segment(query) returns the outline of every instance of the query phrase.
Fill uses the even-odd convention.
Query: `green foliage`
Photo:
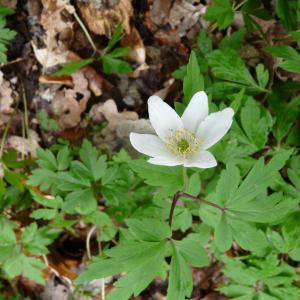
[[[216,50],[212,52],[207,55],[208,62],[211,67],[214,76],[218,81],[213,84],[209,89],[213,91],[215,88],[219,91],[238,91],[242,88],[245,88],[248,93],[253,94],[257,94],[265,91],[265,85],[267,81],[265,70],[264,74],[260,67],[257,75],[260,79],[256,82],[236,51],[230,48],[229,50],[228,48],[224,50]]]
[[[253,257],[248,259],[244,262],[237,259],[233,259],[225,256],[223,259],[225,263],[224,273],[230,280],[229,284],[218,289],[222,292],[231,298],[229,299],[247,299],[251,300],[260,299],[271,300],[280,299],[278,300],[289,299],[294,300],[299,299],[300,293],[299,289],[292,284],[296,279],[296,274],[294,269],[287,264],[278,260],[275,255],[270,255],[265,258],[261,259]]]
[[[37,117],[41,126],[43,130],[48,131],[54,130],[58,129],[58,125],[56,121],[54,119],[50,118],[46,111],[42,110],[37,113]]]
[[[116,28],[105,49],[100,52],[100,56],[98,58],[94,58],[81,59],[68,62],[61,65],[61,69],[51,75],[56,76],[72,75],[75,72],[84,67],[93,63],[94,61],[99,60],[102,62],[103,71],[105,74],[120,73],[128,73],[132,72],[132,68],[131,68],[130,64],[119,58],[127,55],[130,49],[123,47],[118,47],[114,48],[119,41],[122,37],[123,33],[123,28],[121,22]]]
[[[279,67],[290,72],[299,73],[300,73],[300,66],[299,68],[300,62],[300,54],[293,48],[289,46],[285,45],[281,45],[279,46],[275,46],[266,48],[265,50],[270,53],[275,57],[283,58],[285,60],[277,65]]]
[[[6,21],[5,17],[14,13],[14,11],[10,8],[3,5],[0,5],[0,63],[5,63],[7,62],[7,58],[6,54],[7,50],[7,47],[10,41],[16,36],[16,32],[7,28],[6,27]]]
[[[201,74],[199,66],[197,60],[195,52],[192,52],[189,59],[189,63],[187,65],[186,74],[183,80],[184,103],[187,104],[191,98],[196,92],[205,90],[204,89],[204,80],[202,75]]]
[[[0,180],[0,208],[3,215],[0,219],[0,259],[1,277],[12,283],[20,274],[40,283],[44,282],[41,270],[46,267],[40,258],[49,251],[60,234],[81,240],[86,246],[87,257],[93,256],[77,279],[74,293],[93,280],[115,275],[114,288],[106,295],[109,300],[126,300],[139,295],[158,277],[167,284],[167,300],[182,300],[193,297],[193,268],[202,268],[218,260],[225,265],[219,270],[225,275],[223,284],[215,288],[231,299],[247,300],[299,299],[298,278],[295,271],[300,261],[300,215],[299,204],[300,200],[299,115],[300,98],[298,94],[299,84],[290,80],[273,70],[270,56],[261,56],[254,62],[242,57],[240,50],[252,42],[253,36],[259,36],[257,49],[263,48],[273,56],[284,59],[278,67],[291,72],[298,72],[299,54],[294,46],[300,41],[298,31],[289,32],[290,43],[271,41],[257,19],[267,20],[271,18],[265,2],[254,0],[242,1],[212,1],[204,17],[212,23],[208,30],[202,29],[196,40],[187,64],[174,71],[173,76],[183,82],[183,101],[175,103],[176,110],[181,114],[195,92],[205,89],[208,94],[211,113],[229,106],[235,111],[233,124],[224,138],[211,149],[219,164],[213,169],[188,168],[187,175],[179,166],[169,167],[150,164],[143,158],[132,159],[125,150],[115,153],[99,151],[87,140],[76,146],[64,142],[37,151],[37,160],[20,160],[15,151],[4,151],[0,165],[3,174]],[[130,66],[119,58],[128,54],[128,49],[116,46],[122,35],[122,28],[120,24],[99,58],[105,73],[130,71]],[[282,1],[277,1],[276,13],[286,30],[294,30],[299,17],[295,0],[284,6]],[[61,74],[70,74],[95,60],[88,59],[64,65]],[[55,122],[42,112],[38,118],[44,130],[55,130]],[[230,27],[239,9],[246,27],[235,31],[236,25]],[[19,212],[26,214],[28,222],[13,223]],[[217,27],[224,30],[213,36]],[[100,252],[95,254],[97,242]],[[246,31],[256,31],[253,35]]]
[[[52,243],[59,233],[59,230],[47,228],[47,227],[38,228],[36,223],[32,223],[28,226],[26,228],[18,240],[13,230],[17,227],[17,225],[1,215],[0,224],[0,230],[2,239],[0,245],[0,265],[5,276],[10,280],[22,274],[28,278],[42,284],[45,282],[41,272],[46,266],[40,259],[33,257],[47,254],[48,252],[47,246]]]
[[[61,66],[62,68],[58,71],[52,74],[52,75],[57,76],[61,76],[70,75],[82,68],[92,63],[93,61],[94,60],[90,58],[88,59],[84,59],[71,61],[63,64]]]
[[[231,0],[214,0],[212,4],[208,8],[205,14],[205,19],[209,21],[213,21],[217,22],[218,26],[220,29],[224,29],[228,27],[231,23],[233,21],[234,13],[234,9],[233,11]]]

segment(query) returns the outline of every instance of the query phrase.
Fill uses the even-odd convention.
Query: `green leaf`
[[[17,242],[16,237],[14,231],[15,224],[3,216],[0,216],[0,234],[1,238],[0,249],[0,264],[4,263],[11,256],[14,251]]]
[[[7,61],[7,55],[6,57],[7,47],[8,43],[16,36],[16,32],[6,28],[6,21],[4,17],[4,15],[10,14],[11,11],[7,10],[8,9],[3,7],[5,6],[1,6],[2,8],[3,13],[0,17],[0,63],[6,63]]]
[[[128,73],[132,72],[132,68],[131,68],[130,64],[124,61],[113,57],[109,54],[105,54],[107,55],[102,56],[101,61],[102,59],[103,70],[105,74],[120,73]]]
[[[58,179],[57,174],[52,171],[45,169],[35,169],[37,170],[33,170],[32,175],[29,176],[27,183],[30,186],[39,186],[39,187],[41,191],[45,191],[52,187],[53,187],[54,184],[57,183]]]
[[[98,240],[101,241],[110,241],[115,235],[117,231],[116,227],[113,223],[109,216],[105,213],[97,210],[92,213],[92,214],[85,216],[85,221],[92,224],[96,225],[98,232]]]
[[[88,188],[91,186],[91,182],[88,179],[84,178],[77,178],[73,176],[74,175],[69,172],[60,172],[56,174],[57,183],[56,181],[56,188],[61,191],[70,191],[79,190],[84,188]]]
[[[144,261],[139,264],[127,274],[119,279],[114,285],[117,289],[122,288],[130,289],[134,295],[134,296],[138,296],[151,282],[155,277],[161,273],[162,267],[164,265],[165,243],[159,243],[154,249],[154,246],[144,259]],[[147,270],[147,272],[144,271]]]
[[[159,220],[152,218],[144,218],[140,220],[138,219],[130,219],[126,220],[127,225],[129,226],[129,230],[138,240],[149,241],[161,241],[171,237],[172,233],[170,227],[165,223]]]
[[[51,151],[47,149],[45,150],[41,148],[40,147],[37,151],[37,154],[38,158],[37,162],[41,168],[43,168],[47,169],[51,171],[56,171],[57,169],[57,163],[56,159],[54,155]]]
[[[242,46],[246,32],[245,28],[242,27],[242,28],[237,31],[234,32],[230,35],[223,38],[219,46],[219,49],[223,50],[221,51],[226,51],[226,48],[230,48],[235,50],[239,50]]]
[[[213,48],[212,44],[212,40],[210,36],[208,36],[206,30],[202,29],[199,32],[197,39],[197,45],[200,50],[204,55],[209,53],[211,52]]]
[[[11,15],[15,13],[14,9],[13,9],[10,7],[0,4],[0,15],[3,16]]]
[[[169,278],[169,284],[167,292],[167,300],[182,300],[190,296],[192,292],[193,284],[192,275],[189,267],[185,259],[180,253],[175,245],[173,243],[173,250]]]
[[[161,193],[164,195],[174,195],[176,192],[181,190],[183,186],[183,182],[182,169],[181,167],[169,167],[154,165],[147,162],[141,159],[137,160],[134,160],[128,164],[140,177],[144,179],[146,183],[152,186],[161,187],[162,189]]]
[[[261,88],[265,88],[267,85],[269,78],[269,73],[267,69],[266,70],[263,64],[258,64],[256,67],[256,76],[258,83]]]
[[[110,39],[106,48],[107,52],[108,51],[114,47],[117,42],[121,39],[123,32],[123,27],[122,23],[119,23],[115,29],[114,33]]]
[[[268,134],[270,130],[272,124],[272,120],[270,115],[268,111],[264,108],[256,101],[249,97],[246,102],[244,106],[241,110],[240,114],[242,126],[249,140],[257,149],[257,150],[262,149],[267,142],[268,138]]]
[[[112,51],[109,54],[110,57],[115,58],[116,58],[127,55],[128,54],[130,49],[127,47],[119,47],[121,48],[116,48]]]
[[[237,190],[234,196],[227,201],[226,207],[231,208],[238,208],[241,203],[245,203],[253,199],[260,194],[264,192],[267,187],[271,184],[276,177],[276,172],[281,169],[283,165],[286,158],[291,154],[284,152],[286,153],[281,153],[277,156],[273,157],[266,167],[262,158],[257,161],[247,176],[240,185]]]
[[[66,197],[62,207],[62,210],[68,213],[77,213],[85,215],[85,214],[89,214],[95,210],[96,210],[97,206],[97,201],[91,189],[87,188],[88,189],[82,189],[69,193]]]
[[[137,242],[128,244],[115,247],[105,252],[111,259],[94,259],[84,272],[77,278],[76,283],[78,284],[88,282],[94,279],[97,279],[109,276],[122,272],[127,272],[127,274],[115,283],[116,289],[110,294],[108,299],[126,299],[132,294],[137,295],[158,275],[161,273],[164,262],[164,258],[166,243],[164,242]],[[122,293],[118,293],[118,289],[122,290]],[[116,298],[120,296],[122,298]]]
[[[71,75],[80,69],[92,63],[94,59],[90,58],[88,59],[75,60],[73,61],[67,62],[63,64],[61,69],[50,75],[54,76],[60,76]]]
[[[264,50],[270,53],[275,57],[279,57],[284,59],[284,61],[280,63],[279,63],[278,67],[279,67],[290,72],[299,73],[300,73],[300,55],[295,49],[290,46],[286,45],[278,45],[280,46],[276,46],[265,48]]]
[[[62,203],[62,199],[58,196],[54,198],[55,197],[47,198],[31,190],[30,191],[30,192],[33,198],[33,200],[42,205],[47,207],[57,209],[61,208]]]
[[[188,104],[192,97],[196,92],[204,90],[204,80],[199,67],[197,60],[196,55],[194,51],[192,51],[190,55],[189,61],[187,65],[187,69],[186,74],[184,78],[183,82],[184,104]]]
[[[21,240],[24,246],[28,252],[34,255],[40,255],[47,254],[48,250],[46,246],[50,245],[60,233],[60,230],[54,229],[52,229],[45,227],[38,228],[36,223],[31,223],[30,225],[26,227],[24,232],[23,232]]]
[[[80,158],[81,160],[88,169],[92,173],[94,180],[94,181],[98,181],[104,174],[106,169],[106,156],[103,155],[99,157],[97,151],[88,140],[84,140],[84,141],[81,148],[79,152]]]
[[[3,271],[5,272],[9,279],[13,279],[18,276],[22,274],[29,279],[30,279],[40,284],[44,284],[45,282],[44,278],[43,278],[41,270],[47,267],[46,266],[41,260],[32,257],[28,257],[23,254],[19,254],[21,255],[12,256],[6,260],[4,265],[3,266]]]
[[[55,209],[36,209],[30,214],[30,218],[31,217],[35,219],[51,220],[54,219],[57,213],[57,210]]]
[[[277,102],[277,106],[273,105],[272,108],[275,112],[276,121],[273,127],[272,128],[272,132],[276,138],[277,142],[279,142],[288,134],[296,119],[299,113],[300,99],[300,97],[296,97],[292,99],[289,103],[278,101],[277,97],[273,100]]]
[[[90,282],[95,279],[99,279],[114,275],[115,274],[120,273],[122,270],[122,266],[118,261],[110,259],[106,259],[98,257],[93,257],[92,261],[89,264],[85,270],[76,278],[75,283],[78,284],[82,284]]]
[[[72,157],[70,155],[70,149],[69,151],[68,147],[64,147],[58,152],[57,157],[57,170],[60,171],[66,170],[69,166],[72,159]]]
[[[254,226],[242,221],[233,219],[234,218],[228,218],[228,222],[232,230],[233,239],[245,250],[258,251],[262,249],[267,248],[268,244],[266,239],[263,233],[254,227]]]
[[[240,173],[238,168],[232,164],[228,164],[227,166],[226,164],[226,169],[222,171],[220,178],[217,184],[216,191],[216,200],[219,204],[223,204],[223,205],[229,201],[235,194],[237,190],[241,180]]]
[[[280,19],[283,25],[287,31],[296,30],[297,28],[297,10],[299,14],[299,5],[297,9],[297,1],[293,1],[277,0],[276,3],[276,12]]]
[[[242,60],[239,55],[235,50],[227,48],[223,51],[219,50],[216,50],[206,55],[209,64],[212,68],[213,75],[218,79],[225,82],[219,82],[214,84],[220,84],[222,83],[227,85],[233,89],[238,92],[242,88],[246,88],[246,91],[256,94],[265,91],[265,90],[258,85],[251,75],[248,69]],[[213,91],[214,85],[211,88]]]
[[[195,239],[195,234],[189,234],[188,236],[183,239],[179,241],[173,240],[173,242],[175,246],[178,251],[191,266],[200,268],[209,265],[209,258],[207,254],[200,243],[199,240]]]
[[[222,214],[219,222],[215,230],[215,242],[217,247],[220,251],[224,252],[230,249],[233,240],[231,227],[229,226],[226,215],[224,214]]]
[[[230,0],[214,0],[213,2],[208,8],[204,16],[204,19],[209,21],[216,22],[217,22],[219,29],[224,29],[228,27],[231,23],[233,21],[234,13],[233,9],[232,8],[232,4]]]

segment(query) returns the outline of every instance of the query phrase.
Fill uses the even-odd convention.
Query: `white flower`
[[[151,157],[148,161],[153,164],[169,166],[183,165],[186,167],[211,168],[217,165],[216,159],[207,149],[219,141],[224,136],[231,126],[234,113],[233,108],[226,108],[218,112],[208,114],[208,99],[205,92],[197,92],[192,98],[181,118],[172,108],[157,96],[151,96],[148,101],[148,109],[150,121],[157,135],[132,133],[130,135],[130,140],[133,147],[138,151]]]

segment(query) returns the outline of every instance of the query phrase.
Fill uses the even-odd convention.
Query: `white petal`
[[[158,156],[161,157],[165,157],[172,156],[172,155],[165,146],[162,140],[161,140],[155,135],[150,134],[146,134],[130,133],[130,141],[132,145],[137,151],[152,157]]]
[[[201,141],[201,147],[202,151],[207,149],[219,141],[226,133],[229,129],[232,123],[232,119],[234,112],[232,108],[227,108],[223,110],[209,115],[205,119],[200,125],[197,131],[196,135]]]
[[[217,162],[215,158],[210,152],[206,151],[199,151],[199,152],[195,154],[192,158],[187,160],[184,164],[185,167],[189,167],[208,168],[215,167],[217,164]]]
[[[148,101],[148,106],[149,118],[152,125],[157,134],[162,140],[166,141],[169,137],[171,133],[177,129],[182,129],[183,125],[181,119],[175,111],[166,103],[157,96],[151,96]]]
[[[208,113],[208,98],[205,92],[201,91],[194,94],[183,114],[182,117],[183,124],[185,128],[190,130],[192,133],[196,133],[197,130],[201,122],[207,117]]]
[[[178,159],[174,156],[175,157],[155,157],[148,160],[149,163],[157,165],[170,166],[175,166],[183,164],[183,161]]]

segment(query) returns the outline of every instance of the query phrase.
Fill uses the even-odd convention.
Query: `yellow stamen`
[[[166,146],[169,150],[169,151],[175,155],[180,157],[181,158],[186,158],[197,152],[200,146],[201,142],[195,135],[188,130],[186,129],[178,129],[172,133],[169,138],[166,144]]]

